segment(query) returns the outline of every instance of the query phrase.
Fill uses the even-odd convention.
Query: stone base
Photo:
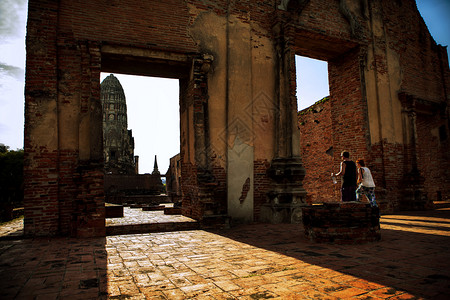
[[[260,222],[268,222],[273,224],[286,223],[290,223],[297,224],[302,222],[302,208],[306,204],[278,204],[266,203],[261,206],[260,215]]]
[[[121,205],[139,207],[139,205],[158,205],[164,203],[168,203],[170,202],[170,198],[166,195],[164,194],[160,194],[162,195],[135,195],[123,196],[107,197],[106,200],[107,202]]]
[[[226,215],[205,215],[207,216],[203,216],[202,220],[200,222],[200,227],[203,229],[212,229],[216,230],[223,229],[229,229],[230,227],[230,217]]]
[[[163,205],[157,205],[153,206],[144,206],[142,207],[142,211],[160,211],[165,209],[165,206]]]
[[[112,204],[106,203],[105,206],[105,217],[108,218],[119,218],[123,217],[123,206],[121,205]]]
[[[182,214],[181,209],[181,207],[176,207],[178,208],[172,207],[165,207],[164,210],[164,214],[167,215],[180,215]]]
[[[365,204],[358,202],[348,202],[344,203],[326,203],[303,207],[303,223],[306,237],[315,242],[343,244],[360,244],[370,242],[379,241],[381,238],[379,218],[379,211],[378,207],[372,208],[369,204]]]

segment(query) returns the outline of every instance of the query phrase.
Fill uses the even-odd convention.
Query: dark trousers
[[[341,199],[343,202],[356,201],[356,186],[342,186],[341,191]]]

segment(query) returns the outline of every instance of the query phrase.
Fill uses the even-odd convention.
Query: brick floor
[[[0,240],[0,299],[269,299],[450,299],[450,209],[431,211],[382,216],[382,241],[360,245],[340,245],[318,244],[311,242],[304,237],[301,226],[292,224],[252,224],[214,232],[197,230],[112,236],[92,239],[48,238]],[[2,227],[14,227],[9,223],[0,227],[0,235],[10,231]]]

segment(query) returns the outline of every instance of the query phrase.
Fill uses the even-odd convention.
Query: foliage
[[[4,220],[9,218],[4,214],[8,215],[13,208],[22,206],[23,198],[23,172],[24,150],[9,150],[9,147],[2,144],[0,144],[0,219]]]
[[[3,144],[0,144],[0,153],[4,153],[8,152],[9,148],[10,147]]]
[[[319,100],[309,107],[304,109],[304,110],[298,112],[298,115],[303,115],[308,113],[311,112],[318,112],[316,111],[315,111],[315,107],[319,104],[320,104],[324,103],[330,99],[330,96],[327,96]]]

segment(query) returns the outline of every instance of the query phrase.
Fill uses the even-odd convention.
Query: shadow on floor
[[[428,299],[447,299],[450,294],[450,210],[436,210],[421,212],[408,212],[396,215],[386,215],[381,218],[381,241],[359,245],[339,245],[315,243],[306,239],[302,227],[294,224],[259,224],[240,226],[228,230],[214,231],[214,233],[240,242],[292,257],[305,262],[340,272],[383,285],[392,287],[391,293],[395,294],[396,290],[405,291],[418,297],[424,297]]]

